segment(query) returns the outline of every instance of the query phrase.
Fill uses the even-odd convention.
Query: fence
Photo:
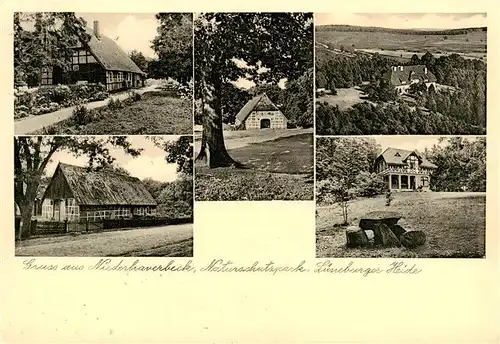
[[[60,222],[56,221],[39,221],[35,219],[31,221],[31,228],[30,235],[39,235],[62,234],[73,232],[93,232],[111,229],[162,226],[189,223],[193,222],[193,217],[184,217],[182,218],[150,218],[116,219],[105,219],[99,222],[91,222],[84,219],[79,222],[72,222],[64,221]],[[16,236],[19,229],[20,221],[16,220]]]

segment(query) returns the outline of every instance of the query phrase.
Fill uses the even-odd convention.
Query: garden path
[[[14,134],[17,135],[30,135],[29,134],[67,119],[71,116],[73,111],[76,106],[72,106],[58,110],[54,112],[41,115],[24,118],[14,122]],[[106,106],[110,98],[122,100],[126,99],[128,96],[128,92],[123,92],[111,96],[107,99],[86,104],[87,109],[93,109]],[[159,85],[151,85],[135,90],[135,91],[140,94],[153,90],[161,86]]]

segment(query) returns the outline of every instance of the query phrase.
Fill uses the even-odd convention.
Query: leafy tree
[[[297,79],[312,67],[313,41],[312,13],[206,13],[200,15],[195,22],[195,43],[196,75],[195,96],[200,99],[203,118],[203,130],[201,148],[197,160],[207,159],[209,167],[241,166],[229,156],[224,144],[222,128],[223,90],[226,84],[236,82],[240,77],[252,80],[258,84],[265,82],[277,83],[285,77],[290,81]],[[238,67],[237,61],[243,61],[247,64],[245,68]]]
[[[80,42],[85,44],[90,40],[90,36],[85,31],[86,23],[84,19],[76,16],[74,12],[46,12],[24,13],[15,12],[14,15],[14,79],[16,84],[20,84],[39,85],[42,68],[47,66],[51,66],[65,70],[71,66],[72,48]]]
[[[181,83],[186,85],[193,78],[193,43],[192,30],[193,18],[192,13],[159,13],[155,15],[159,25],[157,29],[157,35],[152,42],[152,48],[159,58],[150,62],[148,71],[151,76],[157,78],[164,78],[171,77]]]
[[[148,71],[148,61],[144,55],[140,52],[134,49],[129,55],[130,59],[138,66],[141,71],[146,72]]]
[[[485,137],[479,137],[474,139],[470,139],[462,137],[452,137],[450,138],[441,138],[440,144],[434,146],[426,152],[428,159],[438,166],[431,176],[431,186],[434,190],[441,191],[463,191],[486,192],[486,141]]]
[[[175,141],[166,140],[161,137],[154,136],[150,138],[155,145],[163,149],[167,154],[165,159],[169,163],[177,163],[177,172],[190,177],[193,173],[193,141],[192,136],[181,136]]]
[[[162,190],[167,184],[166,182],[162,182],[155,180],[151,178],[146,178],[142,180],[142,183],[155,200],[158,200],[158,198]]]
[[[108,165],[112,164],[115,159],[111,156],[107,145],[109,145],[121,148],[128,154],[135,156],[140,155],[141,151],[133,148],[125,136],[117,136],[105,138],[95,137],[59,136],[20,136],[14,138],[14,192],[15,202],[19,208],[21,214],[22,224],[20,232],[20,238],[26,237],[30,234],[31,216],[37,190],[44,175],[46,167],[55,153],[62,150],[68,151],[76,156],[87,156],[89,160],[88,164],[90,169],[97,166]]]

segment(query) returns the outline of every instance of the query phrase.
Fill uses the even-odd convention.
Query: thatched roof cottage
[[[73,54],[70,70],[65,71],[56,66],[45,67],[42,72],[42,85],[69,84],[73,84],[78,82],[101,83],[106,86],[107,91],[115,91],[130,87],[139,87],[144,85],[144,80],[145,72],[140,69],[120,47],[114,40],[101,34],[98,21],[94,21],[93,29],[87,28],[86,33],[90,35],[90,39],[87,43],[82,42],[73,49]]]
[[[139,179],[114,172],[106,171],[91,171],[82,167],[59,163],[49,184],[43,195],[42,218],[58,221],[68,220],[73,221],[85,220],[94,221],[112,218],[129,218],[137,216],[155,215],[157,203]]]
[[[274,104],[265,93],[254,97],[246,103],[236,116],[236,125],[243,125],[245,129],[263,129],[267,128],[276,129],[287,129],[287,119],[275,104]]]

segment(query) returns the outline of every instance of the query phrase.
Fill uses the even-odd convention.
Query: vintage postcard
[[[84,2],[2,2],[0,100],[2,107],[0,145],[2,186],[1,225],[2,279],[0,338],[5,343],[498,343],[499,234],[495,211],[498,207],[498,144],[499,16],[494,1],[424,1],[406,4],[392,0],[375,2],[356,0],[340,3],[269,2],[233,3],[225,1],[203,2],[125,1],[116,5],[95,0]]]

